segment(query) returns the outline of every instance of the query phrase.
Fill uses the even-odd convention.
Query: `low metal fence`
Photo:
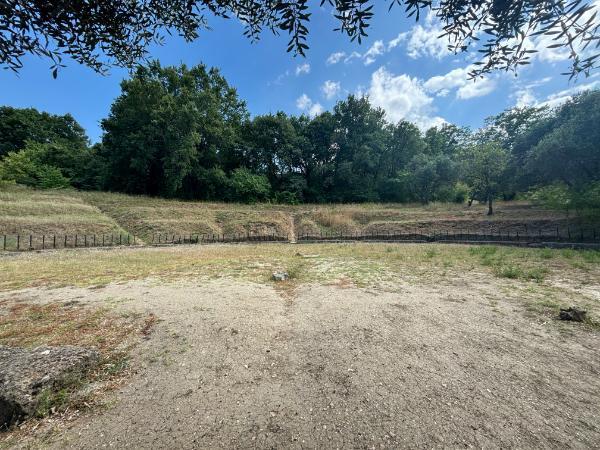
[[[289,237],[276,234],[277,233],[265,234],[236,233],[232,234],[174,234],[162,233],[152,235],[149,245],[169,245],[192,244],[232,243],[268,242],[289,242]]]
[[[136,237],[130,234],[90,234],[48,235],[44,234],[40,235],[28,234],[5,234],[0,236],[0,249],[4,251],[25,251],[74,248],[128,246],[137,244]]]
[[[300,233],[291,240],[289,236],[275,233],[265,234],[239,233],[231,234],[191,234],[157,233],[142,240],[131,234],[80,234],[60,235],[8,234],[0,235],[0,251],[26,251],[75,248],[109,247],[142,245],[157,246],[228,243],[281,243],[296,242],[300,243],[319,242],[369,241],[398,242],[455,242],[523,244],[528,243],[554,242],[566,244],[600,244],[600,232],[593,228],[570,228],[551,230],[546,229],[519,231],[493,231],[477,229],[451,230],[426,232],[421,229],[398,232],[387,231],[359,232],[334,232],[324,231],[316,233]]]
[[[437,230],[430,232],[425,232],[421,230],[416,230],[400,232],[384,232],[380,231],[366,232],[335,232],[301,233],[296,237],[297,242],[358,241],[382,241],[415,242],[502,242],[527,243],[545,242],[582,243],[600,243],[600,233],[594,228],[558,229],[551,231],[546,229],[519,231],[494,231],[477,229],[477,230],[468,229],[462,230]]]

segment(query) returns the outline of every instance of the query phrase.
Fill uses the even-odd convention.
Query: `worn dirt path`
[[[107,297],[123,300],[118,308],[155,313],[161,320],[150,337],[137,347],[132,363],[137,373],[115,394],[112,406],[77,420],[71,428],[53,437],[50,445],[57,448],[283,448],[448,447],[591,448],[600,446],[600,333],[578,330],[566,333],[554,323],[544,323],[528,318],[518,301],[502,298],[493,284],[474,278],[452,286],[395,286],[395,292],[370,291],[351,287],[309,285],[298,288],[292,297],[282,296],[270,286],[224,280],[199,284],[135,282],[92,290],[78,289],[28,290],[24,295],[31,301],[81,301],[101,304]],[[491,308],[490,298],[497,298],[498,304]]]

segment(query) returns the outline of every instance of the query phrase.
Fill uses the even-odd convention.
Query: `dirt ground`
[[[94,288],[32,288],[0,295],[29,302],[79,302],[101,306],[109,297],[118,310],[157,314],[159,320],[152,333],[135,348],[132,361],[133,375],[121,388],[113,392],[108,407],[95,409],[51,434],[42,446],[61,448],[395,448],[399,447],[572,448],[600,448],[600,331],[531,316],[516,294],[505,293],[500,281],[477,273],[460,278],[416,285],[399,280],[383,289],[359,288],[350,283],[303,284],[285,292],[271,285],[231,279],[171,281],[140,280]]]

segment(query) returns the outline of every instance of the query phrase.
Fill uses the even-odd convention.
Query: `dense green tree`
[[[146,67],[140,67],[131,79],[122,82],[122,93],[112,106],[110,116],[101,122],[104,130],[103,146],[108,165],[108,177],[107,184],[111,189],[140,194],[202,198],[207,196],[201,191],[206,188],[199,168],[209,169],[218,168],[221,154],[228,155],[238,146],[239,129],[247,116],[245,105],[216,69],[207,70],[205,66],[199,65],[188,69],[185,65],[178,67],[161,67],[157,61]]]
[[[335,139],[336,125],[335,117],[329,112],[325,112],[311,119],[305,116],[294,122],[298,136],[301,156],[298,168],[306,181],[306,186],[304,194],[304,200],[314,202],[323,202],[330,198],[334,182],[335,162],[338,146]]]
[[[453,161],[448,155],[443,154],[431,155],[423,153],[417,155],[409,162],[406,175],[414,197],[424,205],[435,199],[437,192],[442,189],[447,189],[455,183],[457,174],[456,166]]]
[[[548,119],[542,128],[546,131],[530,149],[527,156],[527,167],[529,172],[535,176],[534,180],[541,184],[550,184],[556,182],[562,182],[568,186],[576,189],[595,181],[600,181],[600,114],[600,91],[594,91],[581,94],[560,107],[552,117]],[[539,130],[535,129],[531,131],[538,136]]]
[[[244,136],[246,148],[243,161],[248,164],[248,168],[267,175],[271,183],[277,185],[279,178],[285,174],[292,172],[299,163],[299,150],[296,131],[290,119],[284,112],[262,116],[258,116],[244,128]]]
[[[504,149],[500,143],[493,141],[475,144],[465,149],[463,153],[463,162],[465,166],[465,178],[471,189],[471,198],[477,199],[481,201],[487,201],[488,205],[488,215],[493,215],[493,199],[503,190],[503,185],[506,181],[506,171],[509,157],[509,153]]]
[[[426,145],[425,152],[431,155],[445,155],[449,157],[455,156],[466,144],[470,137],[470,131],[466,128],[461,128],[451,124],[445,124],[439,127],[433,127],[427,130],[425,134],[424,139]]]
[[[374,108],[366,97],[361,98],[350,95],[346,100],[338,102],[334,108],[334,118],[336,126],[334,138],[337,152],[334,160],[335,172],[332,190],[333,199],[339,201],[370,201],[377,200],[376,186],[378,177],[383,168],[380,164],[380,160],[390,139],[390,133],[385,121],[385,112],[380,108]]]
[[[5,181],[12,181],[24,185],[43,189],[56,188],[64,188],[70,186],[70,181],[63,173],[55,160],[52,159],[53,155],[52,149],[50,146],[54,147],[58,144],[42,144],[33,142],[29,142],[24,149],[18,152],[9,152],[0,162],[0,180]]]
[[[271,194],[271,187],[268,178],[264,175],[255,174],[245,168],[239,168],[233,171],[230,182],[231,190],[231,199],[234,201],[249,203],[254,203],[267,200]]]
[[[21,150],[25,147],[26,141],[30,141],[42,143],[59,143],[74,151],[81,151],[87,147],[88,139],[83,129],[70,114],[60,116],[38,111],[33,108],[20,109],[3,105],[0,109],[0,158],[7,153]]]

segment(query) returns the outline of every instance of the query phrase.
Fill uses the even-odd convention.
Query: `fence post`
[[[3,235],[3,250],[6,250],[7,240],[7,239],[6,235]]]
[[[32,242],[32,236],[30,233],[29,238],[29,250],[32,250],[33,249]]]
[[[68,247],[67,246],[67,235],[64,235],[64,248]]]
[[[20,236],[21,235],[17,234],[17,250],[21,249],[20,248]]]
[[[75,236],[74,247],[77,247],[78,237],[77,233]]]
[[[42,238],[42,248],[44,251],[45,247],[45,235],[43,235]]]
[[[53,235],[53,249],[56,249],[56,235]]]

